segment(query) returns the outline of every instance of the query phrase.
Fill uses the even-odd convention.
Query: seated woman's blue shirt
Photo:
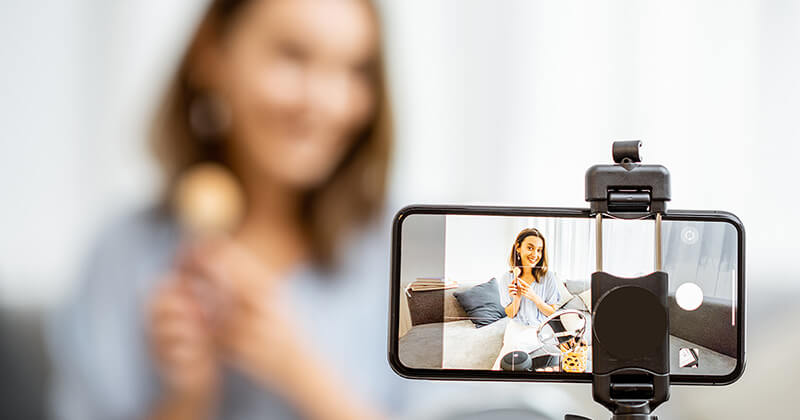
[[[146,419],[163,392],[149,346],[146,317],[147,304],[173,262],[176,249],[181,241],[180,233],[171,217],[155,210],[137,214],[107,231],[97,243],[74,294],[55,315],[50,325],[48,345],[54,364],[51,392],[53,418],[65,420]],[[348,390],[390,412],[396,412],[407,404],[404,382],[392,372],[386,361],[385,347],[387,318],[388,233],[374,225],[345,245],[341,263],[335,271],[321,272],[308,265],[298,267],[287,283],[286,295],[291,307],[306,308],[296,314],[297,327],[319,358],[341,377],[347,378]],[[226,368],[220,408],[215,417],[236,420],[263,419],[296,419],[297,411],[274,392],[260,386],[238,370]]]
[[[540,297],[546,303],[550,305],[556,305],[560,300],[560,294],[557,285],[557,278],[552,271],[548,271],[539,281],[531,283],[531,291]],[[547,317],[539,309],[533,301],[522,296],[520,308],[515,318],[522,323],[526,325],[540,325]],[[506,307],[513,302],[508,290],[514,278],[512,272],[506,272],[498,277],[498,290],[500,297],[500,302],[503,307]]]

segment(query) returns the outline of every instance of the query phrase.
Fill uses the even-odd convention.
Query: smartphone
[[[591,274],[596,271],[596,219],[587,208],[559,208],[415,205],[399,210],[393,223],[388,359],[395,372],[404,377],[420,379],[524,381],[591,382]],[[741,377],[745,362],[744,335],[744,226],[731,212],[670,210],[662,216],[660,239],[662,270],[669,274],[669,327],[670,379],[673,384],[729,384]],[[602,220],[602,270],[621,277],[639,277],[655,271],[655,218],[620,219],[606,214]],[[630,341],[647,332],[629,330]]]

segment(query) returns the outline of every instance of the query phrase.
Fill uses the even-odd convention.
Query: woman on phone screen
[[[509,271],[502,275],[498,284],[501,303],[508,317],[516,319],[525,325],[539,325],[550,315],[556,311],[556,305],[560,299],[560,294],[557,287],[557,280],[553,272],[549,270],[546,243],[544,236],[536,228],[529,228],[521,231],[517,236],[511,248],[509,259]]]

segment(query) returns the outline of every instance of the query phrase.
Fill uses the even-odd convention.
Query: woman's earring
[[[188,109],[189,127],[198,139],[207,142],[215,142],[219,141],[226,135],[229,130],[231,122],[231,113],[230,106],[218,95],[208,92],[198,92],[190,101]]]

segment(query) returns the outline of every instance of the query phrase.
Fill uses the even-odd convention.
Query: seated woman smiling
[[[553,272],[548,270],[548,263],[546,241],[543,235],[535,228],[529,228],[521,231],[517,236],[512,246],[509,261],[509,271],[500,276],[498,284],[501,304],[505,307],[506,315],[510,318],[515,318],[524,325],[539,325],[550,315],[556,311],[556,305],[560,299],[560,294],[557,287],[557,280]]]

